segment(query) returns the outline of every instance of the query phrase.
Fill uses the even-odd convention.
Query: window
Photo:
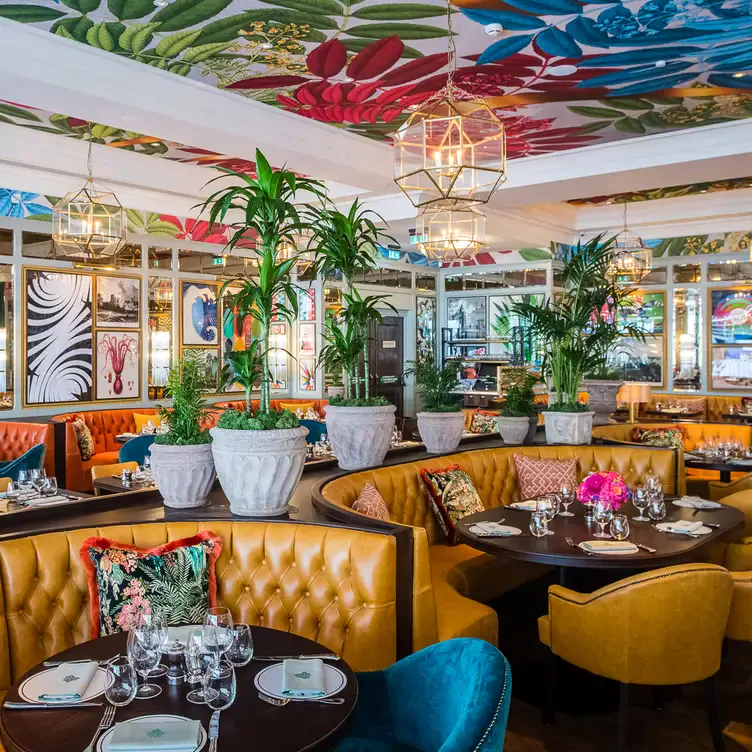
[[[153,276],[148,279],[149,296],[148,303],[149,307],[148,314],[148,391],[150,399],[163,399],[168,376],[172,361],[172,308],[173,296],[172,279]]]
[[[415,284],[416,290],[423,291],[436,291],[437,287],[437,277],[433,274],[428,274],[416,273],[415,280]]]
[[[151,269],[172,270],[172,248],[163,246],[148,246],[148,267]]]
[[[55,247],[50,234],[46,234],[24,231],[22,233],[22,253],[24,257],[43,259],[56,259],[56,254]]]
[[[445,291],[511,288],[533,286],[545,286],[547,272],[545,268],[538,269],[513,269],[501,271],[485,272],[474,271],[461,274],[453,275],[445,277]]]
[[[701,389],[702,365],[702,351],[701,347],[703,326],[702,319],[701,292],[696,289],[676,289],[674,295],[674,324],[673,341],[674,355],[673,386],[675,391],[697,391]]]
[[[544,294],[518,294],[514,295],[494,296],[489,297],[489,303],[490,333],[492,338],[506,341],[490,343],[490,354],[500,356],[509,360],[512,365],[520,365],[531,364],[536,367],[541,366],[543,354],[538,344],[529,331],[529,323],[509,311],[510,307],[517,303],[526,303],[532,305],[542,305],[544,300]]]
[[[673,266],[673,281],[679,283],[693,283],[701,281],[701,266],[698,264],[683,264]]]
[[[5,256],[13,256],[13,230],[0,228],[0,255]]]
[[[712,263],[707,266],[708,281],[715,282],[743,282],[752,280],[752,263],[748,262],[739,262],[735,260],[731,261]]]

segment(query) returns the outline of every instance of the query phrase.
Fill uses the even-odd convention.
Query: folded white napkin
[[[678,520],[680,521],[664,523],[661,526],[664,530],[669,532],[690,533],[695,533],[703,527],[703,522],[695,522],[687,520]]]
[[[325,695],[324,670],[323,660],[318,659],[308,659],[304,660],[292,659],[285,659],[283,663],[282,694],[286,696],[298,698],[314,698]]]
[[[582,548],[592,552],[613,551],[634,551],[634,544],[627,541],[590,540],[580,544]]]
[[[480,522],[470,527],[470,532],[475,534],[482,533],[488,535],[503,536],[511,536],[519,534],[520,532],[518,528],[505,525],[496,522],[492,522]]]
[[[517,502],[512,503],[508,505],[510,508],[515,509],[527,511],[535,511],[538,503],[536,499],[528,500]]]
[[[45,675],[45,691],[37,697],[40,702],[77,702],[81,700],[98,669],[98,664],[93,661],[79,662],[64,663]]]
[[[65,502],[70,500],[63,496],[59,495],[52,495],[54,496],[36,497],[28,499],[25,503],[30,506],[40,506],[52,503],[58,503]]]
[[[717,502],[703,499],[697,496],[686,496],[686,495],[677,500],[673,501],[676,506],[700,509],[716,509],[721,507],[722,505]]]
[[[138,752],[144,750],[159,750],[163,752],[191,752],[198,747],[201,723],[196,720],[168,720],[157,718],[151,719],[146,718],[135,721],[116,724],[109,743],[109,751],[114,752]]]

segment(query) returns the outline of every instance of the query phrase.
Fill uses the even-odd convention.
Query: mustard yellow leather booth
[[[557,585],[549,587],[549,612],[539,619],[539,638],[553,655],[597,675],[620,682],[621,687],[618,750],[627,750],[628,685],[677,685],[706,681],[707,709],[716,752],[723,751],[715,678],[721,664],[721,651],[734,591],[734,581],[727,569],[711,564],[686,564],[652,571],[627,578],[588,594],[579,593]],[[549,703],[547,720],[553,720],[553,706]],[[554,701],[552,690],[548,702]]]
[[[366,524],[370,519],[350,509],[367,482],[379,491],[389,510],[392,522],[414,527],[414,588],[413,651],[434,642],[459,637],[477,637],[496,643],[498,638],[498,621],[495,611],[484,604],[546,572],[548,567],[485,554],[465,545],[450,546],[445,542],[427,501],[420,473],[421,468],[435,469],[457,464],[469,474],[485,507],[490,508],[520,500],[520,492],[513,456],[517,453],[536,458],[555,459],[577,458],[579,478],[598,470],[616,470],[631,484],[651,471],[661,478],[667,493],[676,493],[676,452],[666,449],[602,446],[534,446],[476,450],[346,474],[324,482],[314,494],[314,503],[326,514],[341,518],[337,513],[346,509],[354,520]]]
[[[644,414],[646,410],[654,410],[659,402],[665,403],[670,402],[686,406],[690,409],[703,409],[702,419],[711,422],[720,422],[723,416],[729,413],[731,406],[737,412],[743,408],[743,396],[713,395],[701,397],[686,395],[652,393],[650,402],[642,406],[641,413]]]

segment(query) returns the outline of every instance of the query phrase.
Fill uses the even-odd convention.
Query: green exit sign
[[[211,260],[212,265],[224,265],[224,257],[218,256],[213,256]]]

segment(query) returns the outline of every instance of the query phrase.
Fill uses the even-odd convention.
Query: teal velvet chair
[[[308,428],[309,432],[306,438],[306,442],[309,444],[314,444],[320,440],[323,434],[327,433],[326,423],[324,422],[314,420],[300,419],[300,425]]]
[[[336,752],[502,752],[511,695],[511,671],[506,660],[496,647],[481,639],[459,638],[434,644],[400,661],[383,671],[357,674],[359,689],[358,701],[348,735],[336,748]]]
[[[143,465],[146,454],[150,452],[150,447],[154,442],[156,437],[153,435],[142,435],[129,440],[122,446],[119,452],[119,463],[135,461],[140,465]]]
[[[40,469],[43,467],[46,451],[46,444],[39,444],[32,447],[20,456],[10,461],[4,463],[0,463],[0,477],[10,478],[14,482],[18,480],[18,474],[21,469]]]

